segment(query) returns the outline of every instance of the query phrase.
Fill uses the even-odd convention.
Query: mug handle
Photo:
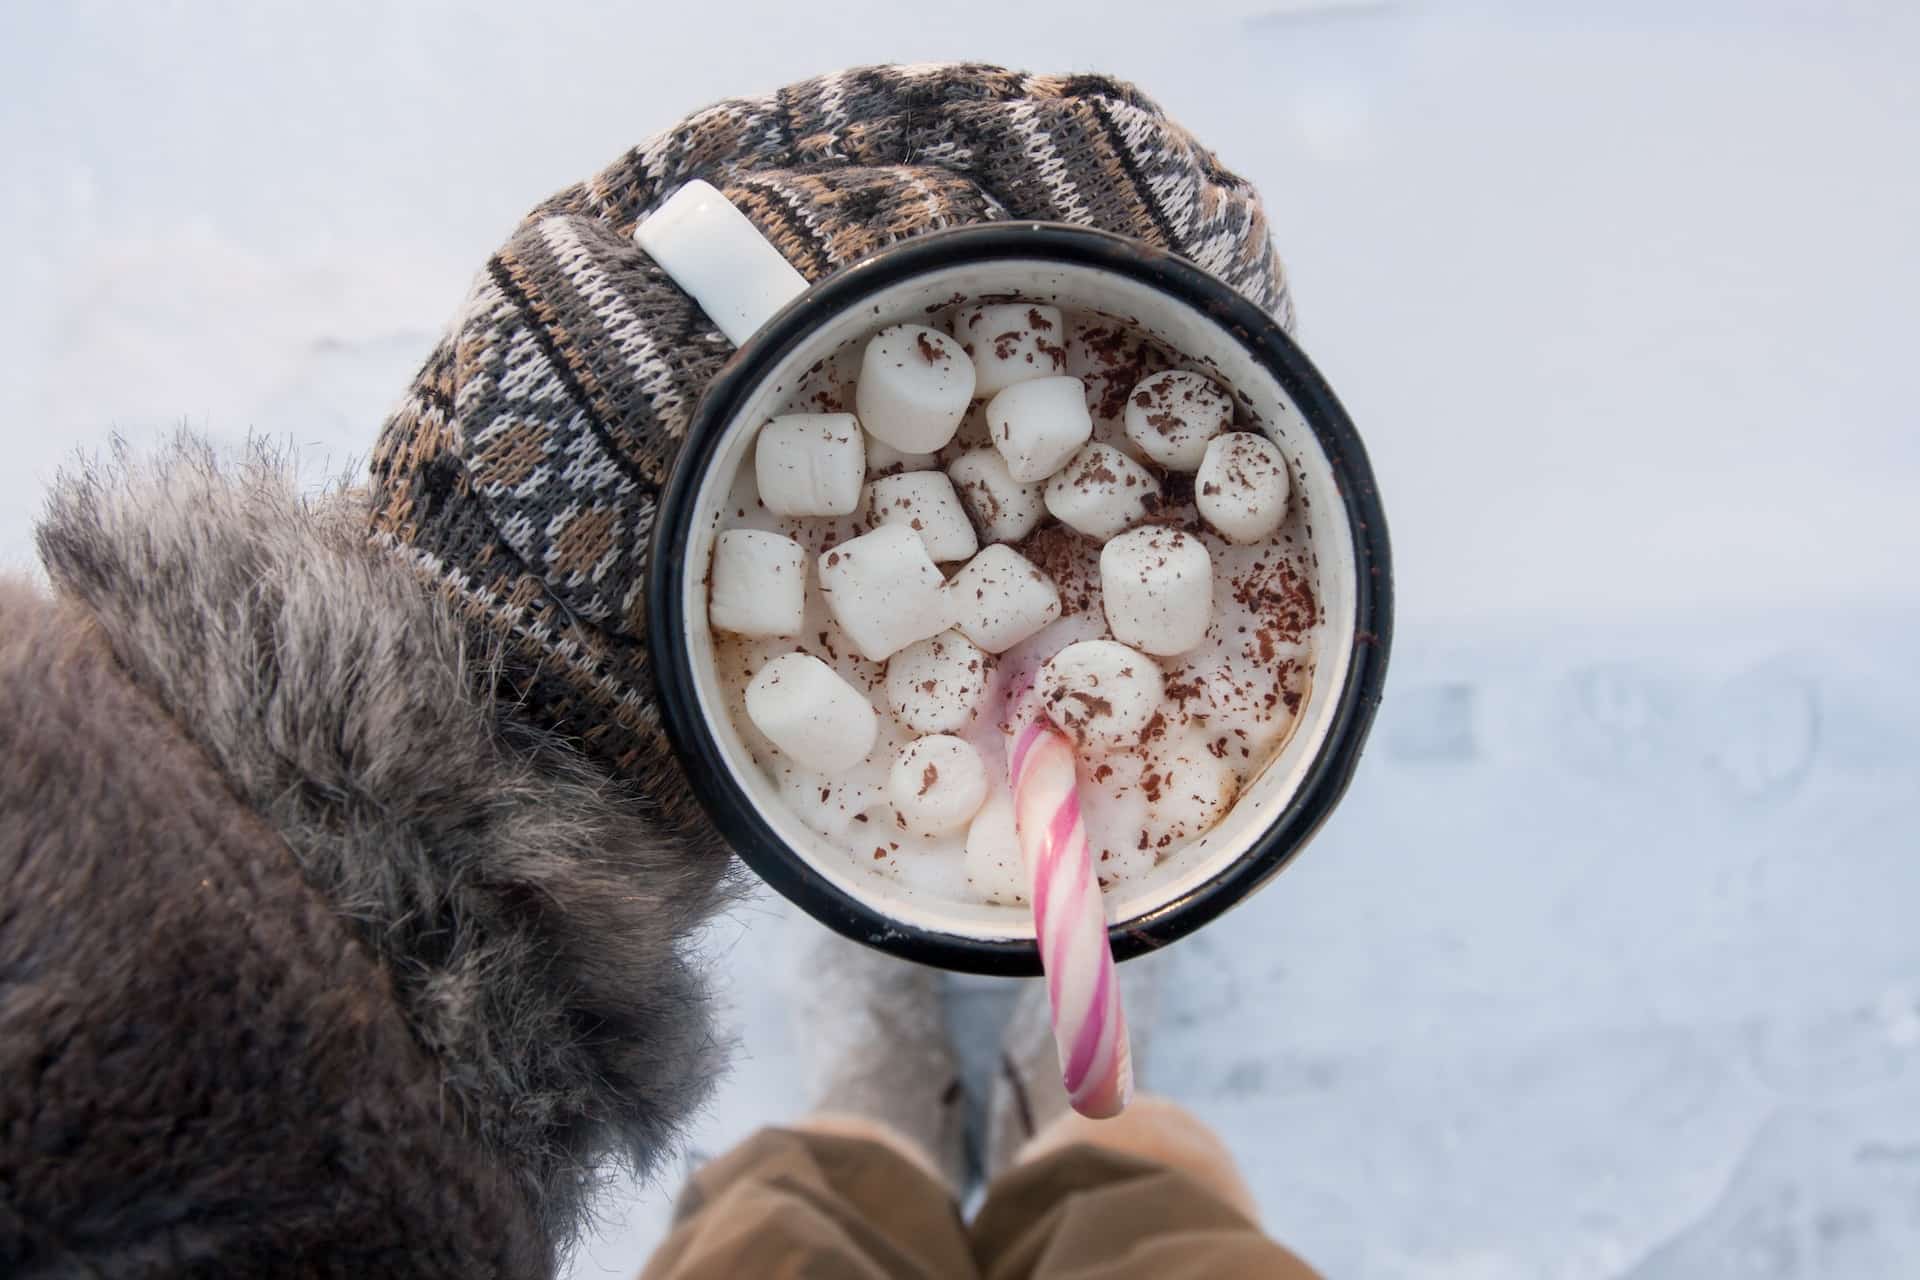
[[[684,184],[633,230],[635,244],[648,253],[681,290],[689,294],[736,348],[744,344],[768,319],[808,288],[808,282],[725,196],[708,182],[695,179]]]

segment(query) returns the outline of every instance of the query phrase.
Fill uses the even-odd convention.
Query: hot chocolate
[[[738,731],[797,817],[863,865],[953,901],[1023,903],[1027,889],[1006,799],[1005,702],[1011,680],[1030,677],[1050,719],[1077,743],[1086,824],[1102,884],[1126,883],[1213,827],[1286,739],[1312,678],[1318,602],[1294,462],[1237,409],[1233,390],[1195,362],[1102,313],[997,299],[953,307],[941,326],[893,325],[850,342],[811,368],[760,432],[726,499],[707,583],[716,659]]]

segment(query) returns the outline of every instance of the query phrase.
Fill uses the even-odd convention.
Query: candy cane
[[[1009,701],[1014,727],[1009,763],[1018,838],[1030,881],[1036,933],[1050,998],[1053,1031],[1067,1093],[1075,1110],[1094,1119],[1119,1115],[1132,1095],[1132,1071],[1128,1036],[1107,934],[1104,908],[1081,815],[1073,751],[1069,741],[1049,725],[1021,681]]]

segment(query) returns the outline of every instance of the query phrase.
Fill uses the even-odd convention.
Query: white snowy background
[[[1386,705],[1356,787],[1312,849],[1261,896],[1172,952],[1175,986],[1145,1074],[1222,1126],[1258,1187],[1269,1227],[1333,1277],[1486,1280],[1894,1277],[1920,1274],[1920,573],[1920,316],[1920,6],[1888,0],[1378,0],[1113,0],[1096,4],[660,3],[9,3],[0,19],[0,564],[27,567],[38,495],[62,461],[119,433],[146,443],[184,421],[226,442],[258,432],[298,442],[316,476],[360,457],[477,266],[527,207],[698,105],[855,62],[965,57],[1134,78],[1262,188],[1298,293],[1302,337],[1367,437],[1392,519],[1401,617]],[[695,1137],[708,1152],[802,1105],[769,950],[791,946],[788,914],[764,899],[714,929],[740,1060]],[[672,1188],[619,1190],[575,1274],[631,1274],[662,1228]]]

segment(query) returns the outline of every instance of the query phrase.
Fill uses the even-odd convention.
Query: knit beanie
[[[705,827],[678,773],[655,703],[645,639],[644,568],[656,506],[700,395],[733,349],[704,313],[632,240],[636,224],[688,180],[704,179],[719,188],[811,283],[905,238],[949,227],[1013,218],[1074,223],[1126,235],[1192,259],[1291,328],[1291,303],[1256,192],[1132,86],[1100,75],[1034,76],[979,64],[856,68],[703,109],[535,208],[485,264],[464,304],[384,429],[371,460],[374,538],[398,552],[510,656],[509,684],[527,716],[580,742],[589,754],[654,798],[670,826],[692,833]]]

